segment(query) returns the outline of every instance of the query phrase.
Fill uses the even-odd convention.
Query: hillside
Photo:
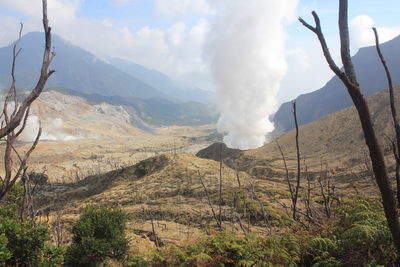
[[[121,103],[107,103],[113,101],[101,101],[109,98],[102,96],[93,99],[85,95],[60,88],[56,90],[45,91],[33,105],[26,129],[19,139],[17,149],[27,150],[31,143],[36,137],[40,123],[42,127],[41,141],[35,151],[31,156],[30,169],[39,172],[45,172],[51,181],[70,182],[94,173],[99,173],[125,166],[132,165],[148,157],[173,151],[188,152],[196,152],[213,142],[219,141],[220,137],[216,132],[214,125],[203,125],[204,121],[198,121],[196,116],[208,116],[206,111],[188,113],[184,119],[177,116],[187,112],[182,109],[175,115],[171,114],[160,106],[156,106],[159,115],[143,102],[138,102],[144,106],[137,107]],[[169,121],[183,124],[188,123],[192,126],[173,125],[167,126],[156,126],[147,122],[151,120],[162,120],[161,116],[167,117]],[[18,95],[22,96],[26,91],[20,90]],[[196,108],[196,106],[189,106],[188,110]],[[0,163],[4,157],[0,155]],[[0,154],[5,153],[1,149]]]
[[[129,113],[139,127],[143,129],[148,129],[149,127],[144,125],[143,122],[152,126],[164,126],[173,125],[190,126],[210,124],[216,121],[217,117],[212,110],[211,106],[198,102],[175,103],[163,98],[158,98],[144,99],[132,97],[114,95],[112,96],[105,96],[97,93],[89,94],[81,93],[73,90],[60,87],[52,87],[47,90],[59,92],[63,94],[81,97],[91,104],[98,105],[96,104],[107,103],[116,106],[123,106],[125,110]]]
[[[303,169],[306,162],[309,171],[320,173],[321,164],[327,163],[333,174],[338,177],[345,177],[349,182],[352,178],[357,179],[360,172],[368,176],[365,164],[365,160],[368,154],[357,113],[354,107],[350,107],[328,115],[317,121],[304,125],[299,128],[299,139]],[[250,173],[260,178],[265,178],[279,176],[284,174],[283,162],[279,151],[276,142],[279,143],[288,161],[289,169],[294,172],[296,164],[295,141],[295,130],[292,130],[273,141],[260,148],[241,152],[224,160],[228,165],[237,167],[241,170],[245,170]],[[386,136],[393,136],[392,122],[390,112],[388,90],[384,90],[367,97],[374,125],[380,142],[385,150],[389,166],[393,164],[392,153],[388,145]],[[397,92],[396,97],[397,106],[400,106],[400,96]],[[396,92],[400,91],[400,87],[396,87]]]
[[[38,204],[42,210],[52,211],[61,210],[63,215],[63,219],[70,222],[75,220],[80,213],[88,206],[116,206],[121,208],[129,215],[128,234],[139,248],[148,245],[151,231],[151,219],[155,220],[155,227],[158,235],[163,243],[178,243],[189,240],[194,240],[203,234],[201,228],[215,226],[215,222],[204,190],[201,183],[200,176],[206,186],[215,210],[218,210],[219,170],[219,163],[211,160],[200,159],[191,154],[180,153],[176,155],[172,153],[144,160],[135,165],[100,175],[90,176],[74,184],[59,184],[55,183],[46,185],[41,191]],[[281,195],[286,196],[283,183],[252,180],[246,173],[238,173],[223,164],[222,174],[223,178],[224,202],[222,206],[223,221],[234,231],[241,231],[237,219],[237,211],[233,210],[229,199],[233,193],[240,194],[241,190],[249,187],[251,182],[255,187],[255,193],[264,195],[266,206],[269,199],[274,198],[279,191]],[[286,215],[278,210],[268,215],[277,225],[281,221],[287,220]],[[258,227],[260,218],[253,214],[252,230],[264,233],[263,227]],[[265,209],[278,206],[273,205]],[[240,180],[239,187],[237,174]],[[253,199],[252,205],[256,205]]]
[[[318,90],[310,93],[301,95],[295,99],[296,101],[299,125],[303,125],[317,120],[329,114],[347,107],[352,106],[352,102],[348,94],[346,89],[338,77],[334,76],[325,86]],[[387,80],[382,65],[379,60],[375,46],[362,48],[352,58],[364,96],[368,96],[378,91],[387,86]],[[393,83],[396,85],[400,84],[400,36],[381,45],[382,52],[392,73]],[[277,132],[285,132],[293,129],[294,125],[291,110],[291,102],[283,103],[273,118]]]

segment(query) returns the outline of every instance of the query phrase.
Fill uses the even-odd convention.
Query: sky
[[[48,0],[50,24],[54,33],[76,45],[88,50],[100,58],[119,57],[165,73],[183,84],[214,91],[216,86],[211,72],[210,63],[206,51],[214,19],[224,7],[224,1],[235,1],[249,3],[257,0]],[[325,35],[332,53],[339,65],[339,39],[337,29],[337,16],[338,0],[292,0],[296,11],[283,21],[286,41],[284,52],[286,58],[287,68],[277,91],[277,99],[279,103],[292,100],[299,95],[319,89],[333,76],[325,61],[315,36],[301,25],[296,18],[300,16],[312,24],[311,10],[315,10],[319,14]],[[400,21],[397,16],[400,12],[400,5],[397,0],[349,0],[349,16],[353,54],[361,47],[373,45],[372,25],[377,27],[382,41],[387,41],[400,34]],[[0,46],[4,46],[16,39],[20,22],[24,22],[24,33],[42,30],[41,21],[41,0],[0,0],[0,24],[3,28],[0,32]],[[273,39],[274,35],[265,38]]]

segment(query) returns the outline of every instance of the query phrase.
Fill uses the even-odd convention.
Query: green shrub
[[[0,266],[49,266],[61,266],[63,259],[63,253],[62,249],[50,246],[47,243],[50,239],[49,231],[46,225],[42,224],[37,224],[31,220],[26,220],[22,221],[7,217],[2,217],[0,220]]]
[[[72,243],[67,251],[66,260],[66,264],[70,266],[96,266],[108,259],[122,260],[125,256],[128,248],[128,241],[125,237],[125,229],[126,215],[120,210],[105,208],[88,208],[81,216],[78,222],[72,227]]]
[[[63,258],[62,251],[56,252],[58,249],[49,245],[48,242],[50,239],[50,232],[46,224],[39,224],[34,220],[21,220],[19,214],[23,191],[19,184],[15,184],[9,193],[7,201],[0,206],[0,266],[36,266],[40,267],[61,266]]]
[[[338,219],[334,224],[330,226],[329,230],[321,236],[313,238],[308,242],[308,247],[304,253],[304,265],[309,266],[377,266],[381,265],[386,266],[393,266],[397,255],[395,250],[390,232],[388,228],[381,204],[378,200],[357,197],[352,199],[344,200],[336,211]]]
[[[294,235],[288,234],[284,234],[266,238],[259,238],[254,236],[242,237],[229,233],[224,232],[217,235],[209,236],[200,240],[195,243],[182,248],[173,245],[169,245],[161,248],[147,255],[136,255],[131,257],[129,261],[130,266],[233,266],[296,266],[300,261],[300,242]]]
[[[12,254],[8,248],[8,239],[5,234],[0,232],[0,266],[4,266],[7,261],[12,257]]]

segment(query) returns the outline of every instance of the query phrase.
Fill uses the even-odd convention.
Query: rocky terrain
[[[125,106],[112,105],[107,103],[92,104],[82,97],[61,93],[57,91],[49,91],[43,93],[40,98],[33,106],[26,130],[20,138],[18,149],[26,151],[36,137],[40,124],[42,128],[41,140],[30,161],[30,168],[34,171],[47,174],[51,181],[68,182],[79,180],[91,174],[96,174],[134,164],[139,161],[158,154],[180,152],[196,152],[215,141],[219,140],[213,125],[193,126],[170,126],[158,127],[147,124]]]
[[[103,133],[100,139],[84,139],[66,142],[42,142],[32,160],[33,166],[50,168],[65,168],[53,173],[68,173],[69,179],[54,179],[40,190],[37,204],[42,219],[54,222],[57,218],[67,225],[72,224],[87,206],[108,206],[121,208],[129,217],[127,231],[132,247],[144,251],[156,246],[155,240],[164,244],[183,244],[197,239],[210,229],[218,228],[218,218],[221,218],[223,227],[240,235],[249,231],[258,235],[267,235],[269,231],[280,232],[288,230],[292,222],[289,209],[290,199],[282,157],[277,146],[277,141],[281,147],[288,165],[289,177],[293,182],[296,167],[294,131],[287,133],[259,149],[244,151],[230,149],[220,143],[214,143],[206,148],[213,127],[205,126],[197,129],[178,127],[157,128],[151,133],[135,129],[135,135],[127,137],[122,113],[118,121],[121,126],[111,133]],[[302,158],[302,176],[300,209],[305,210],[303,198],[308,186],[313,189],[310,194],[316,214],[324,214],[318,183],[323,175],[335,188],[335,198],[340,199],[355,195],[378,195],[377,190],[365,160],[365,147],[355,109],[349,108],[327,116],[319,121],[300,127],[300,146]],[[369,97],[375,124],[382,142],[386,142],[383,134],[391,135],[391,123],[389,115],[387,91],[382,91]],[[106,117],[121,111],[104,106]],[[390,149],[386,153],[389,165],[392,161]],[[87,129],[102,124],[98,118],[98,124],[88,124]],[[171,144],[171,135],[176,137]],[[92,173],[84,173],[88,168]]]

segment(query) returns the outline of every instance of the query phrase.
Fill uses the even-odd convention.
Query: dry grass
[[[301,154],[301,162],[303,166],[307,165],[309,171],[315,173],[319,173],[321,168],[321,163],[327,163],[332,175],[338,178],[350,178],[363,177],[368,179],[366,172],[365,159],[368,157],[367,150],[358,117],[355,108],[348,108],[329,115],[318,121],[300,127],[300,133],[299,137]],[[284,174],[283,162],[275,141],[273,141],[261,148],[245,151],[226,160],[229,166],[236,166],[242,170],[246,170],[259,178],[265,178],[282,177]],[[387,157],[388,165],[392,167],[393,163],[392,155],[385,135],[393,136],[393,130],[389,106],[389,98],[388,91],[384,90],[373,95],[368,98],[370,109],[377,134]],[[287,159],[289,168],[293,173],[296,168],[295,137],[295,129],[277,138],[277,139]],[[400,105],[400,96],[396,100]]]

